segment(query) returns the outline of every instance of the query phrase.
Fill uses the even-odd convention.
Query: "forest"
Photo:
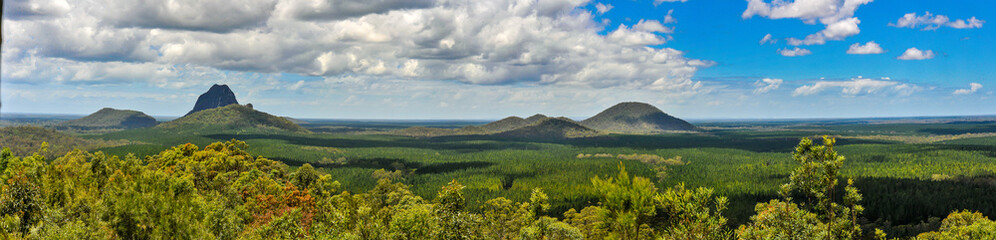
[[[190,143],[177,145],[160,152],[142,157],[131,154],[120,157],[102,152],[72,151],[54,159],[45,157],[49,147],[44,142],[34,154],[18,156],[5,147],[0,155],[0,191],[0,233],[6,239],[490,239],[887,239],[885,231],[860,224],[864,214],[876,210],[862,206],[864,189],[842,174],[853,166],[835,149],[836,139],[824,136],[821,144],[804,137],[787,158],[791,165],[782,175],[775,199],[755,203],[753,213],[743,224],[731,225],[723,215],[730,201],[712,188],[688,186],[682,183],[662,187],[652,179],[630,174],[624,161],[645,161],[648,165],[675,166],[681,159],[661,159],[638,155],[617,155],[605,161],[615,162],[615,174],[587,176],[585,182],[595,190],[593,204],[560,212],[550,207],[558,200],[550,198],[543,187],[534,187],[522,202],[498,196],[476,204],[469,204],[465,185],[456,179],[434,187],[433,197],[422,197],[411,190],[414,186],[398,181],[407,173],[380,169],[368,176],[376,181],[375,186],[363,192],[349,191],[349,187],[307,163],[293,169],[283,162],[249,154],[247,142],[236,140],[210,143],[202,148]],[[973,209],[950,211],[934,231],[919,233],[915,239],[996,239],[996,223]],[[585,159],[597,156],[579,155]]]

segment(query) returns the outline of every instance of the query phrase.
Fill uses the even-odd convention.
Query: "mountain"
[[[97,128],[123,128],[127,129],[136,128],[151,127],[156,125],[157,121],[153,118],[141,112],[132,110],[122,110],[110,108],[105,108],[82,118],[67,121],[59,124],[59,127],[82,128],[92,129]]]
[[[215,84],[206,92],[198,97],[198,98],[193,109],[184,116],[186,116],[203,110],[221,107],[233,104],[238,104],[234,92],[226,85],[221,85]]]
[[[609,132],[628,133],[650,133],[666,131],[691,131],[696,129],[695,126],[683,120],[670,116],[659,109],[649,104],[637,102],[624,102],[611,107],[590,118],[580,122],[584,126],[597,130]]]
[[[515,116],[511,116],[503,119],[480,126],[480,128],[486,132],[502,132],[520,128],[525,126],[530,125],[530,122],[524,119]]]
[[[589,137],[599,135],[597,131],[588,128],[568,119],[562,118],[546,118],[534,124],[512,130],[494,134],[494,136],[518,138],[551,139],[575,138],[582,137]]]
[[[546,119],[550,117],[547,116],[542,114],[536,114],[534,115],[529,117],[524,120],[530,124],[534,124]]]
[[[276,116],[249,108],[249,107],[237,104],[233,104],[222,107],[208,109],[196,112],[174,120],[160,124],[156,128],[191,129],[216,128],[227,129],[260,128],[272,128],[296,132],[309,132],[306,129],[296,124],[285,118]]]

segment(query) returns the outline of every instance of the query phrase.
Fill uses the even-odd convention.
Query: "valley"
[[[150,156],[175,146],[190,143],[200,146],[233,139],[247,142],[247,153],[280,161],[293,168],[308,164],[329,175],[349,192],[365,192],[375,187],[386,171],[392,180],[410,185],[413,194],[431,199],[441,187],[454,180],[466,186],[464,191],[469,209],[476,209],[489,199],[502,197],[517,201],[527,201],[533,188],[542,188],[550,196],[551,216],[562,217],[565,211],[598,204],[598,193],[590,183],[594,176],[613,176],[621,162],[631,174],[651,179],[661,188],[684,184],[689,187],[707,187],[730,199],[729,209],[723,212],[732,226],[747,223],[754,212],[754,204],[778,198],[777,191],[795,165],[790,154],[800,138],[828,135],[838,138],[836,150],[847,159],[841,178],[852,178],[864,195],[864,226],[881,228],[892,236],[913,236],[921,232],[936,230],[942,218],[952,211],[968,208],[988,216],[996,215],[996,208],[991,201],[996,195],[996,136],[979,133],[980,129],[996,129],[996,120],[957,118],[926,121],[918,119],[781,120],[693,121],[698,131],[644,134],[603,133],[572,137],[519,134],[544,132],[537,129],[557,129],[571,122],[549,118],[563,123],[557,125],[520,123],[519,127],[497,134],[447,134],[432,136],[399,136],[398,131],[423,128],[458,132],[473,128],[487,129],[510,120],[485,124],[469,121],[389,121],[299,120],[302,127],[283,119],[234,104],[229,106],[206,110],[154,127],[73,136],[81,140],[115,145],[84,145],[73,142],[59,143],[117,156]],[[681,164],[658,165],[613,156],[636,154],[680,159]],[[327,132],[326,129],[352,129],[348,132]],[[587,154],[613,157],[578,157]]]

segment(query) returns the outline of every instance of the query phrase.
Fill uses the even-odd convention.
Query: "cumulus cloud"
[[[68,13],[71,9],[70,4],[64,0],[13,0],[11,1],[4,1],[3,4],[4,10],[3,14],[4,18],[19,19],[40,18],[58,16]]]
[[[218,1],[182,0],[163,1],[159,0],[135,0],[131,1],[109,0],[102,0],[100,4],[105,7],[99,12],[90,12],[101,18],[121,27],[131,27],[198,30],[221,32],[231,31],[235,29],[262,26],[274,9],[276,4],[276,0],[240,0]]]
[[[363,16],[370,14],[378,14],[396,10],[427,8],[434,6],[436,2],[432,0],[323,0],[286,0],[281,1],[277,13],[282,16],[295,18],[303,20],[338,20]]]
[[[958,95],[965,95],[974,93],[981,89],[983,87],[981,84],[973,82],[974,83],[970,83],[970,88],[966,89],[958,89],[953,92],[953,94]]]
[[[606,4],[598,3],[596,5],[596,10],[599,14],[603,14],[609,11],[613,8],[615,7],[610,4]]]
[[[673,33],[673,28],[667,27],[660,22],[656,20],[640,20],[637,24],[633,26],[633,29],[640,31],[646,32],[667,33]]]
[[[934,15],[926,11],[924,15],[919,15],[915,13],[908,13],[899,19],[894,23],[889,23],[889,26],[900,28],[915,28],[924,27],[920,30],[935,30],[943,26],[959,29],[981,28],[985,22],[985,21],[978,19],[974,16],[968,19],[958,19],[951,22],[950,18],[944,15]]]
[[[829,89],[840,88],[843,95],[848,96],[852,96],[864,94],[887,93],[891,93],[902,96],[908,96],[918,91],[922,88],[912,84],[901,83],[884,78],[878,80],[865,78],[859,77],[848,80],[838,81],[824,81],[826,80],[817,81],[812,84],[800,86],[793,91],[792,96],[806,96],[819,93]]]
[[[847,51],[847,54],[879,54],[885,52],[879,45],[873,41],[869,41],[863,45],[859,43],[855,43],[851,45]]]
[[[621,25],[603,35],[604,25],[586,8],[590,2],[582,0],[523,1],[505,0],[482,2],[377,0],[373,1],[274,0],[209,2],[185,0],[173,1],[122,1],[115,0],[67,2],[68,7],[32,8],[60,0],[28,0],[9,4],[17,14],[4,14],[3,77],[12,81],[49,81],[40,76],[54,76],[44,64],[58,62],[83,68],[107,65],[144,66],[131,70],[154,72],[167,68],[181,75],[186,71],[231,71],[262,74],[285,73],[309,76],[366,76],[424,82],[439,80],[484,85],[509,85],[516,84],[577,86],[595,88],[619,87],[665,91],[696,92],[703,84],[690,78],[700,69],[712,66],[714,62],[687,58],[683,51],[659,46],[668,40],[673,28],[664,25],[675,21],[670,13],[661,19],[642,19],[632,26]],[[103,71],[91,71],[87,74],[58,74],[64,79],[90,78],[110,81],[122,77],[102,76]],[[172,81],[178,77],[160,77]]]
[[[860,22],[859,18],[852,17],[827,25],[825,30],[809,35],[803,39],[789,38],[787,40],[788,44],[796,46],[801,45],[818,45],[825,44],[827,40],[842,40],[850,36],[860,33],[858,25]]]
[[[897,59],[904,60],[921,60],[932,59],[934,56],[934,52],[931,50],[921,50],[913,47],[908,49],[901,55],[897,57]]]
[[[792,49],[786,49],[788,48],[778,50],[778,53],[782,55],[783,56],[790,57],[803,56],[810,55],[811,51],[807,49],[804,49],[796,47]]]
[[[766,34],[759,42],[759,45],[762,45],[767,43],[771,43],[773,44],[777,42],[777,40],[773,39],[772,35],[769,33],[770,34]]]
[[[765,78],[755,82],[754,85],[756,87],[753,92],[755,94],[761,94],[766,93],[772,90],[779,88],[783,81],[782,79],[777,79]]]
[[[665,2],[686,2],[689,0],[654,0],[654,5],[657,6]]]
[[[807,0],[785,1],[776,0],[769,3],[764,0],[748,0],[748,6],[741,16],[746,19],[755,16],[761,16],[772,19],[798,18],[808,24],[814,24],[818,22],[826,26],[824,30],[807,36],[803,39],[788,38],[788,43],[792,45],[818,45],[823,44],[828,40],[841,40],[859,33],[858,25],[861,21],[853,15],[859,6],[872,2],[872,0]]]

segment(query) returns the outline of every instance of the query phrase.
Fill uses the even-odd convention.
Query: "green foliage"
[[[980,213],[965,210],[952,212],[948,217],[943,220],[939,231],[923,233],[917,236],[917,239],[929,240],[930,239],[953,239],[996,239],[996,221],[992,221]]]
[[[714,197],[713,190],[708,188],[686,189],[683,184],[659,192],[649,179],[638,177],[630,178],[621,162],[619,165],[620,173],[614,178],[603,179],[596,177],[592,179],[593,185],[601,191],[602,198],[598,208],[585,208],[579,213],[572,209],[565,213],[566,221],[577,228],[592,229],[582,232],[589,237],[605,237],[623,239],[639,239],[655,237],[666,239],[726,239],[731,235],[725,228],[726,220],[720,213],[726,208],[727,200],[723,197]]]
[[[250,145],[243,149],[248,153],[288,164],[283,171],[247,171],[240,183],[250,195],[231,187],[204,190],[200,187],[222,186],[223,180],[243,173],[227,175],[216,182],[194,177],[199,194],[207,196],[206,216],[218,215],[233,216],[228,220],[216,220],[219,226],[226,222],[239,222],[233,228],[254,228],[285,213],[279,209],[288,204],[260,206],[268,195],[276,199],[291,199],[305,192],[313,198],[312,220],[308,232],[316,238],[359,238],[356,222],[373,223],[372,231],[387,231],[390,221],[372,222],[379,211],[349,211],[364,206],[381,210],[366,203],[368,193],[378,185],[378,179],[371,177],[378,168],[393,173],[395,163],[405,165],[399,177],[390,179],[392,184],[402,183],[411,195],[432,200],[441,188],[454,179],[463,184],[464,210],[484,217],[484,205],[489,200],[501,197],[510,201],[515,213],[522,203],[528,203],[533,189],[542,187],[551,204],[545,214],[563,219],[580,230],[588,238],[601,239],[607,235],[605,224],[598,216],[600,194],[590,181],[591,176],[616,176],[618,160],[599,158],[577,159],[578,153],[605,153],[613,156],[628,155],[682,156],[683,165],[667,165],[667,178],[656,178],[653,167],[634,160],[623,160],[629,175],[652,179],[659,186],[677,186],[682,183],[689,189],[708,187],[714,190],[714,195],[728,197],[727,209],[722,212],[730,227],[748,223],[758,203],[778,198],[779,187],[798,165],[789,154],[801,137],[810,136],[817,130],[840,136],[833,149],[846,157],[846,167],[839,170],[838,182],[853,178],[853,188],[861,190],[863,211],[857,217],[868,236],[876,226],[893,237],[906,237],[939,229],[942,218],[953,210],[971,209],[989,216],[996,214],[996,193],[993,137],[977,137],[925,144],[909,144],[884,140],[849,138],[864,135],[928,136],[928,132],[957,134],[992,129],[993,123],[923,124],[878,124],[816,125],[794,122],[780,123],[729,123],[733,128],[710,126],[699,134],[613,135],[582,139],[552,140],[517,139],[477,136],[418,138],[378,135],[316,134],[295,133],[271,128],[248,128],[228,129],[218,126],[188,129],[144,128],[97,135],[79,135],[80,139],[124,140],[142,143],[101,149],[107,157],[86,157],[83,162],[93,162],[92,166],[71,168],[92,169],[89,177],[55,177],[83,181],[53,181],[40,184],[46,204],[64,201],[67,207],[43,210],[42,214],[70,209],[74,212],[85,212],[101,195],[79,187],[84,181],[87,188],[100,189],[118,167],[108,159],[113,156],[124,159],[128,153],[153,156],[188,142],[201,146],[228,139],[241,139]],[[34,224],[44,230],[79,222],[87,223],[83,228],[100,236],[110,236],[108,227],[85,220],[50,220],[46,217]],[[317,184],[302,189],[294,179],[297,167],[309,163],[322,176]],[[846,209],[846,182],[840,182],[835,189],[835,203]],[[58,160],[54,156],[68,152],[53,141],[45,158],[52,166]],[[288,181],[295,186],[298,195],[281,194]],[[44,138],[40,139],[18,156],[29,156]],[[807,200],[802,192],[796,190],[793,203]],[[664,220],[654,219],[652,226],[665,226]],[[215,227],[211,234],[219,235],[225,227]],[[321,161],[340,157],[348,160],[340,162]],[[5,134],[1,141],[22,136]],[[799,208],[811,211],[815,202]],[[482,228],[487,229],[490,221],[482,219]],[[520,235],[515,227],[511,239]],[[8,223],[18,219],[7,215]],[[258,217],[260,225],[251,225]],[[520,224],[531,225],[534,219]]]
[[[840,170],[843,166],[844,157],[839,155],[833,150],[835,139],[823,136],[823,145],[814,145],[810,139],[803,137],[793,154],[793,158],[800,165],[791,174],[789,183],[782,185],[780,193],[785,201],[773,200],[767,204],[763,203],[757,205],[756,209],[757,215],[751,217],[751,223],[738,229],[739,237],[745,239],[813,239],[817,238],[840,239],[852,239],[861,236],[861,228],[857,222],[857,216],[864,210],[858,203],[863,198],[850,180],[845,188],[844,205],[838,205],[834,196]],[[806,197],[804,203],[793,203],[792,193],[798,191]]]
[[[601,192],[601,207],[605,209],[603,218],[617,238],[628,239],[646,237],[650,234],[649,220],[656,214],[654,199],[657,189],[649,179],[638,177],[630,178],[624,167],[620,162],[619,167],[620,171],[616,178],[602,179],[598,177],[592,178],[592,184]]]
[[[22,156],[28,155],[33,153],[41,147],[40,143],[47,142],[49,151],[39,153],[47,157],[52,158],[58,154],[62,154],[70,151],[74,149],[80,149],[89,150],[106,147],[120,146],[130,143],[126,140],[112,140],[86,139],[78,136],[39,127],[29,126],[16,126],[12,127],[0,127],[0,148],[9,148],[12,154]]]
[[[740,226],[737,232],[738,238],[748,240],[754,239],[758,240],[781,239],[796,239],[800,240],[811,239],[827,239],[826,224],[822,222],[816,214],[799,208],[797,204],[777,200],[773,200],[767,203],[761,203],[757,204],[756,209],[757,214],[751,217],[751,223],[749,224]]]
[[[725,202],[721,197],[714,201],[710,189],[687,190],[683,186],[660,193],[650,180],[640,177],[631,177],[621,162],[617,178],[592,178],[593,187],[601,189],[602,205],[583,209],[580,213],[568,210],[566,222],[546,215],[551,206],[551,199],[541,188],[534,188],[526,202],[516,202],[503,198],[487,200],[480,212],[468,210],[464,185],[454,180],[441,187],[433,201],[427,201],[412,193],[409,185],[382,178],[374,188],[364,193],[337,192],[341,185],[308,164],[288,173],[287,166],[279,162],[249,155],[246,142],[232,140],[210,144],[202,148],[189,144],[179,145],[140,160],[132,155],[121,158],[104,154],[73,151],[48,163],[42,155],[19,158],[4,150],[0,156],[4,163],[0,199],[0,224],[3,236],[18,238],[149,239],[177,238],[182,239],[566,239],[581,239],[603,236],[625,239],[657,237],[667,239],[721,239],[725,219],[719,216]]]

